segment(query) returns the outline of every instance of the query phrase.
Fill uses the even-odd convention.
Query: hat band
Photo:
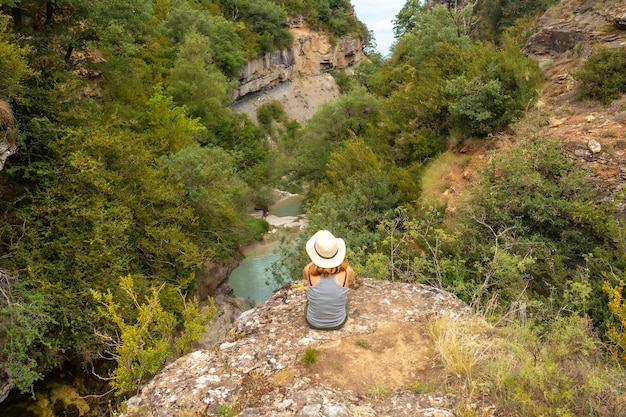
[[[323,255],[319,253],[316,247],[315,248],[315,253],[319,256],[324,259],[331,259],[335,257],[338,253],[338,248],[336,251],[333,255],[329,256],[328,257]]]

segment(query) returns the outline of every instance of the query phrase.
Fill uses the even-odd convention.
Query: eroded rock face
[[[402,416],[453,415],[452,410],[458,399],[454,395],[432,393],[420,394],[408,388],[417,381],[426,381],[432,368],[428,353],[427,323],[429,319],[444,315],[466,315],[469,311],[465,304],[449,293],[422,285],[358,279],[358,287],[349,291],[349,318],[342,330],[332,331],[312,330],[307,326],[303,316],[306,299],[304,283],[290,284],[275,292],[267,302],[245,312],[234,322],[232,330],[211,349],[200,350],[181,358],[167,367],[142,389],[140,395],[129,400],[126,416],[171,417],[187,415],[216,415],[217,408],[227,406],[239,411],[239,416],[366,416],[385,415]],[[320,352],[314,364],[305,364],[302,360],[305,350],[312,345]]]
[[[296,25],[292,25],[290,29],[295,38],[292,48],[282,51],[274,51],[256,59],[249,61],[240,74],[239,85],[233,94],[236,100],[247,95],[275,87],[284,82],[291,81],[297,76],[314,76],[325,73],[331,70],[346,68],[355,64],[365,58],[363,41],[351,35],[342,36],[332,45],[327,33],[310,30],[305,23],[300,22]]]
[[[535,33],[527,40],[524,50],[531,57],[536,59],[547,58],[554,58],[562,54],[577,50],[581,57],[586,57],[592,53],[594,45],[601,44],[605,47],[616,48],[624,46],[623,38],[618,34],[613,33],[606,28],[613,26],[620,28],[620,23],[626,14],[626,1],[620,0],[609,2],[602,0],[572,0],[550,8],[537,22]]]

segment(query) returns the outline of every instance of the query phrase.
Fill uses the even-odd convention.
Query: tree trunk
[[[52,1],[47,1],[46,4],[46,16],[44,25],[47,26],[51,24],[52,24],[54,11],[54,6]]]

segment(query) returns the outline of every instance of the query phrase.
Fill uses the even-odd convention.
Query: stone
[[[588,142],[587,146],[589,150],[590,151],[594,154],[596,154],[600,153],[602,149],[601,145],[597,140],[593,139]]]
[[[268,300],[245,312],[234,322],[231,329],[211,347],[191,353],[171,363],[142,388],[137,399],[127,405],[127,417],[140,410],[143,417],[178,417],[186,415],[214,415],[221,404],[229,404],[243,416],[268,417],[272,416],[329,417],[373,416],[392,415],[398,417],[428,415],[450,415],[460,398],[449,394],[432,392],[427,395],[405,390],[420,375],[429,370],[427,321],[442,316],[459,316],[469,314],[469,307],[450,293],[424,285],[359,278],[349,293],[349,319],[342,329],[334,331],[311,330],[304,319],[306,292],[304,282],[293,282],[277,290]],[[315,364],[304,364],[301,359],[308,345],[321,351]],[[369,394],[377,389],[394,393],[390,396]],[[367,341],[368,349],[363,348],[357,341]]]

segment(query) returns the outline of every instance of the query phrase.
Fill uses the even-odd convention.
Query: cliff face
[[[146,386],[139,395],[129,400],[125,416],[168,417],[195,415],[216,415],[217,408],[226,404],[240,411],[239,416],[367,416],[382,415],[405,416],[450,416],[458,398],[449,394],[433,392],[422,394],[410,389],[411,384],[423,383],[432,377],[433,365],[428,356],[429,340],[427,326],[429,320],[442,316],[456,316],[468,314],[468,306],[449,293],[421,285],[362,279],[349,293],[349,319],[344,327],[337,331],[319,331],[308,328],[303,316],[306,299],[305,288],[303,284],[291,284],[279,290],[265,303],[244,313],[236,320],[227,336],[214,346],[190,354],[169,365]],[[306,348],[314,345],[320,355],[313,365],[301,361]]]
[[[339,91],[329,71],[339,69],[348,69],[366,57],[363,51],[364,46],[361,40],[350,35],[342,37],[333,43],[327,33],[312,30],[303,22],[291,23],[290,30],[294,37],[293,47],[287,50],[272,52],[247,63],[240,76],[240,83],[234,94],[235,101],[234,109],[248,114],[254,121],[256,117],[256,108],[267,100],[277,100],[281,102],[288,116],[294,120],[303,121],[315,113],[320,105],[339,96]]]
[[[294,37],[294,42],[291,49],[280,51],[275,51],[253,60],[249,61],[240,74],[239,85],[234,94],[236,100],[249,94],[275,87],[280,83],[293,80],[295,75],[304,77],[321,75],[331,70],[347,68],[357,63],[365,57],[363,50],[364,46],[361,40],[349,34],[340,38],[332,45],[327,33],[310,30],[305,23],[298,23],[291,26],[290,30]]]

